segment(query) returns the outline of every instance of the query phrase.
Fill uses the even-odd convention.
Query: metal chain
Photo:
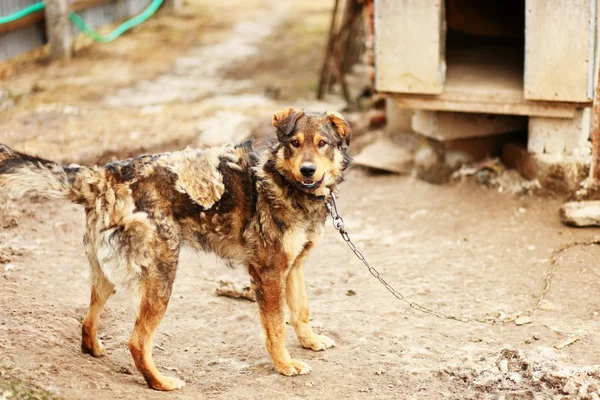
[[[422,305],[408,299],[400,292],[391,286],[381,275],[376,268],[370,265],[362,253],[359,251],[351,240],[344,226],[344,221],[339,212],[336,195],[332,191],[330,195],[331,203],[326,197],[324,200],[326,207],[332,218],[334,228],[339,232],[343,239],[359,260],[367,267],[369,271],[393,296],[409,305],[413,309],[429,314],[441,319],[452,320],[462,322],[475,322],[491,324],[511,322],[522,316],[528,316],[538,309],[541,303],[550,287],[552,279],[556,270],[558,255],[568,249],[575,246],[582,245],[596,245],[600,244],[600,239],[596,239],[585,242],[576,242],[568,244],[553,252],[550,268],[544,279],[544,285],[533,306],[526,310],[509,317],[497,317],[491,316],[479,317],[459,316],[444,314],[430,309]]]

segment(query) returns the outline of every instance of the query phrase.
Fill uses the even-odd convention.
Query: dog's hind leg
[[[88,257],[91,264],[91,292],[90,305],[87,314],[82,323],[82,338],[81,347],[82,351],[95,357],[103,356],[104,352],[104,347],[102,343],[98,338],[98,331],[100,316],[105,304],[110,296],[114,291],[114,285],[106,279],[105,275],[101,270],[95,257],[88,252]]]
[[[294,328],[299,341],[303,347],[318,351],[334,346],[335,342],[326,336],[320,335],[316,335],[313,331],[309,321],[309,306],[306,292],[304,276],[304,260],[309,249],[305,249],[296,260],[288,275],[286,285],[286,299],[290,312],[290,323]]]
[[[276,371],[283,375],[290,376],[306,374],[311,371],[311,367],[307,364],[301,361],[292,359],[285,345],[284,296],[284,288],[285,284],[283,276],[275,272],[268,273],[261,276],[254,267],[250,267],[249,271],[252,277],[253,286],[255,290],[257,302],[259,306],[259,312],[265,335],[265,342],[267,351],[271,357]]]
[[[102,343],[98,338],[98,330],[100,315],[107,300],[113,292],[114,288],[110,282],[106,281],[100,284],[94,283],[92,284],[90,304],[87,314],[83,321],[82,328],[82,340],[81,347],[82,351],[95,357],[103,356],[104,352],[104,347]]]
[[[185,383],[179,379],[163,376],[157,369],[152,359],[153,337],[154,333],[166,311],[170,297],[176,265],[171,266],[159,267],[157,271],[153,271],[151,275],[155,275],[146,277],[143,282],[139,312],[129,344],[129,348],[135,364],[149,386],[154,389],[164,391],[169,391],[182,388]],[[163,274],[158,271],[172,270],[173,274]]]

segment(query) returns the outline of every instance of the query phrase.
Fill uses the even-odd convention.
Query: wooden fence
[[[0,26],[0,61],[6,60],[40,47],[47,43],[47,39],[44,21],[44,11],[37,11],[19,20]],[[128,18],[139,13],[147,7],[151,0],[68,0],[70,10],[77,12],[90,28],[95,29],[113,22]],[[0,16],[5,16],[11,14],[40,1],[41,0],[0,0]],[[72,25],[73,34],[78,34],[78,29]]]

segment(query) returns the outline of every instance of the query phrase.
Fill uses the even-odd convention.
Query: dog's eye
[[[300,142],[298,140],[294,140],[290,142],[291,145],[296,148],[300,147]]]
[[[327,143],[325,141],[321,140],[320,140],[318,144],[319,149],[320,148],[324,147]]]

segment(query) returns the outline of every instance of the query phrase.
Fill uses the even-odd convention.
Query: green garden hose
[[[147,8],[140,14],[126,21],[120,25],[113,31],[106,35],[102,35],[87,26],[82,18],[77,14],[73,12],[70,12],[69,17],[72,22],[86,35],[96,42],[101,43],[107,43],[114,40],[130,29],[142,23],[151,17],[156,12],[163,2],[163,0],[153,0]]]
[[[45,6],[44,2],[40,2],[29,6],[13,14],[6,16],[0,17],[0,25],[15,21],[24,17],[34,12],[42,10]]]
[[[107,43],[114,40],[130,29],[142,23],[151,17],[158,9],[162,4],[164,0],[152,0],[148,7],[140,14],[126,21],[120,25],[113,31],[106,35],[102,35],[87,26],[83,19],[77,14],[70,11],[69,18],[77,27],[83,33],[96,42],[101,43]],[[0,25],[15,21],[37,11],[42,10],[46,5],[42,2],[36,3],[16,13],[4,17],[0,17]]]

